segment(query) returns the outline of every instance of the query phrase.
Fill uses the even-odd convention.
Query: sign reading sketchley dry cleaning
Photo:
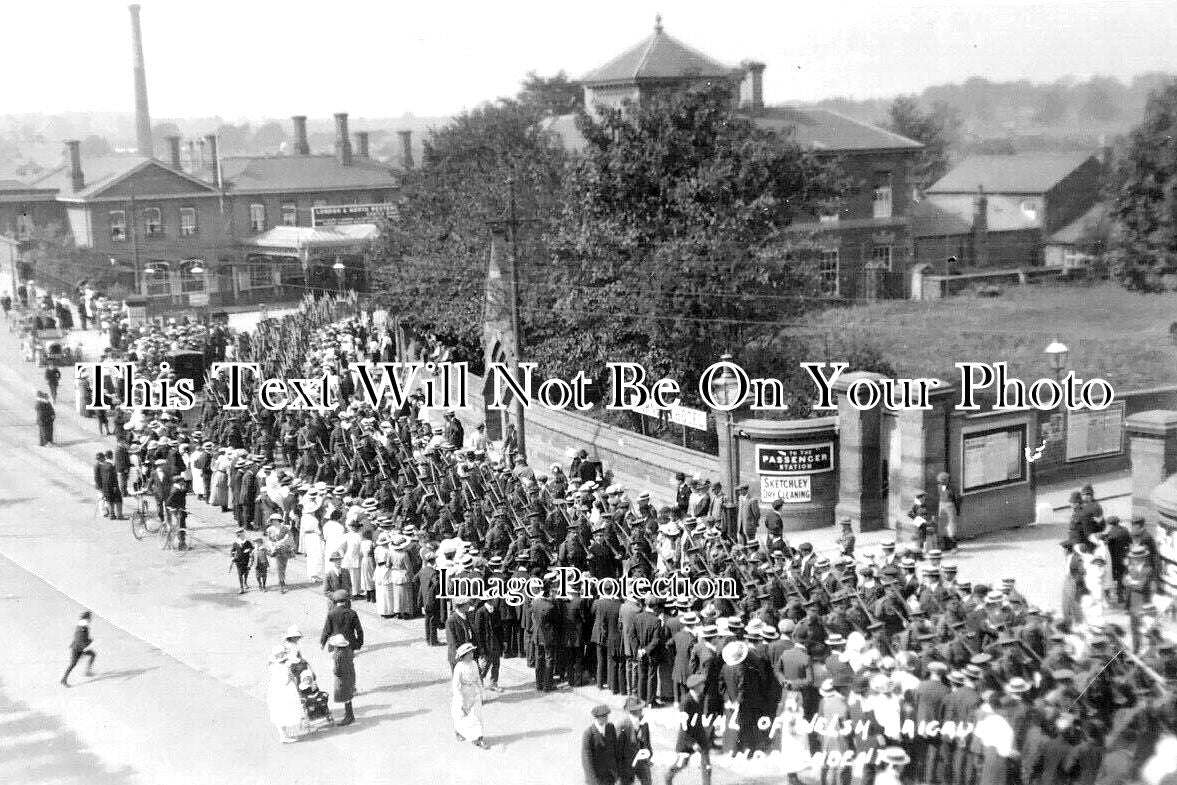
[[[778,446],[774,445],[758,445],[756,453],[757,471],[760,481],[760,501],[770,503],[778,499],[788,503],[808,502],[812,500],[811,475],[833,471],[833,442],[824,442],[815,444]]]

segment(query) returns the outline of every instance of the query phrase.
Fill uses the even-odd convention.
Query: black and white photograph
[[[1177,785],[1177,7],[1169,0],[836,0],[823,4],[733,0],[451,3],[63,0],[5,4],[0,43],[0,782],[21,785],[335,785],[350,783],[588,785]]]

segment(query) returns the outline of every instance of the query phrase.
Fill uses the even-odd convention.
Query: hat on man
[[[1006,684],[1004,688],[1007,693],[1014,694],[1022,694],[1030,690],[1030,685],[1023,677],[1012,677]]]
[[[879,759],[883,762],[891,766],[908,765],[911,761],[910,757],[906,751],[900,747],[889,747],[880,752]]]
[[[983,671],[976,665],[970,662],[969,664],[964,667],[963,672],[966,677],[973,680],[977,680],[983,677]]]
[[[718,627],[714,624],[704,624],[700,631],[700,637],[704,639],[715,638],[718,634]]]
[[[340,602],[350,600],[349,592],[345,589],[338,589],[332,593],[331,597],[334,602]]]
[[[700,617],[692,611],[685,612],[678,617],[680,622],[685,626],[692,626],[700,624]]]

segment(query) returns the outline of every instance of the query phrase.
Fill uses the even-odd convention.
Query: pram
[[[315,731],[334,723],[329,707],[329,698],[326,692],[319,688],[314,674],[305,661],[300,661],[296,667],[298,679],[298,689],[310,731]]]

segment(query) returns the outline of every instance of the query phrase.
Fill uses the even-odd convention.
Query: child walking
[[[262,538],[256,538],[253,543],[254,547],[253,552],[255,575],[258,585],[263,592],[267,590],[267,577],[269,565],[269,556],[266,548],[264,547]]]
[[[239,593],[243,595],[247,591],[249,569],[251,564],[254,547],[253,543],[246,539],[244,528],[237,528],[236,533],[236,539],[232,544],[230,552],[231,566],[236,568],[239,581]]]

